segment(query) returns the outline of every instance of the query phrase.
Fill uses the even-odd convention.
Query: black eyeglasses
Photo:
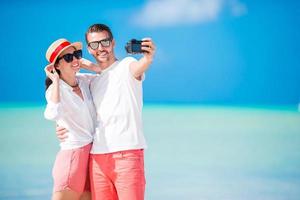
[[[75,57],[77,59],[81,59],[82,57],[82,50],[78,50],[74,51],[71,55],[71,53],[66,54],[61,57],[58,58],[57,61],[58,62],[63,58],[67,63],[71,63],[73,61],[73,57]]]
[[[107,38],[99,41],[95,41],[88,43],[88,45],[91,49],[96,50],[97,50],[100,44],[101,44],[102,47],[106,47],[110,46],[111,40],[111,38]]]

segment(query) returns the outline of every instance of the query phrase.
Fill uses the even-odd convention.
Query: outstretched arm
[[[155,52],[155,45],[152,40],[151,38],[145,38],[143,39],[142,40],[142,50],[145,50],[144,55],[142,58],[135,62],[132,62],[130,65],[130,69],[132,74],[136,79],[140,80],[143,73],[147,70],[151,63],[152,63]]]

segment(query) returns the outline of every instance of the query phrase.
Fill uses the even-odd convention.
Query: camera
[[[141,40],[131,39],[128,43],[127,41],[125,48],[127,53],[130,54],[135,54],[144,53],[144,50],[141,49],[142,45],[141,46],[142,41]]]

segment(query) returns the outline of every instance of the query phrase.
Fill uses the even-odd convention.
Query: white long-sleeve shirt
[[[76,77],[83,96],[83,100],[75,93],[73,92],[73,88],[66,83],[60,79],[59,83],[60,93],[60,103],[53,103],[50,99],[53,88],[51,84],[46,92],[47,105],[45,110],[44,115],[46,119],[56,121],[57,124],[67,129],[68,130],[67,137],[64,142],[60,142],[61,149],[72,149],[81,147],[90,143],[93,141],[93,135],[95,130],[95,126],[96,115],[94,106],[92,98],[89,87],[89,79],[83,76],[78,75]]]

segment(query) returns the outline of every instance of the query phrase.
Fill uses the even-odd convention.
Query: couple
[[[156,47],[150,38],[143,39],[143,57],[138,60],[128,56],[122,60],[117,60],[114,54],[115,41],[109,27],[103,24],[95,24],[89,27],[85,35],[89,53],[96,59],[97,64],[92,63],[82,57],[82,46],[80,42],[71,43],[64,39],[57,40],[51,44],[46,53],[46,58],[51,63],[44,68],[47,76],[46,85],[46,92],[47,106],[45,112],[45,117],[50,120],[54,120],[61,128],[57,130],[57,134],[65,138],[60,144],[61,148],[57,155],[53,169],[54,186],[52,199],[56,200],[61,199],[91,199],[90,192],[93,200],[144,200],[145,181],[144,166],[144,151],[146,144],[142,128],[142,107],[143,103],[142,90],[142,82],[144,78],[144,73],[152,62]],[[97,74],[85,74],[77,73],[81,67],[99,73]]]

